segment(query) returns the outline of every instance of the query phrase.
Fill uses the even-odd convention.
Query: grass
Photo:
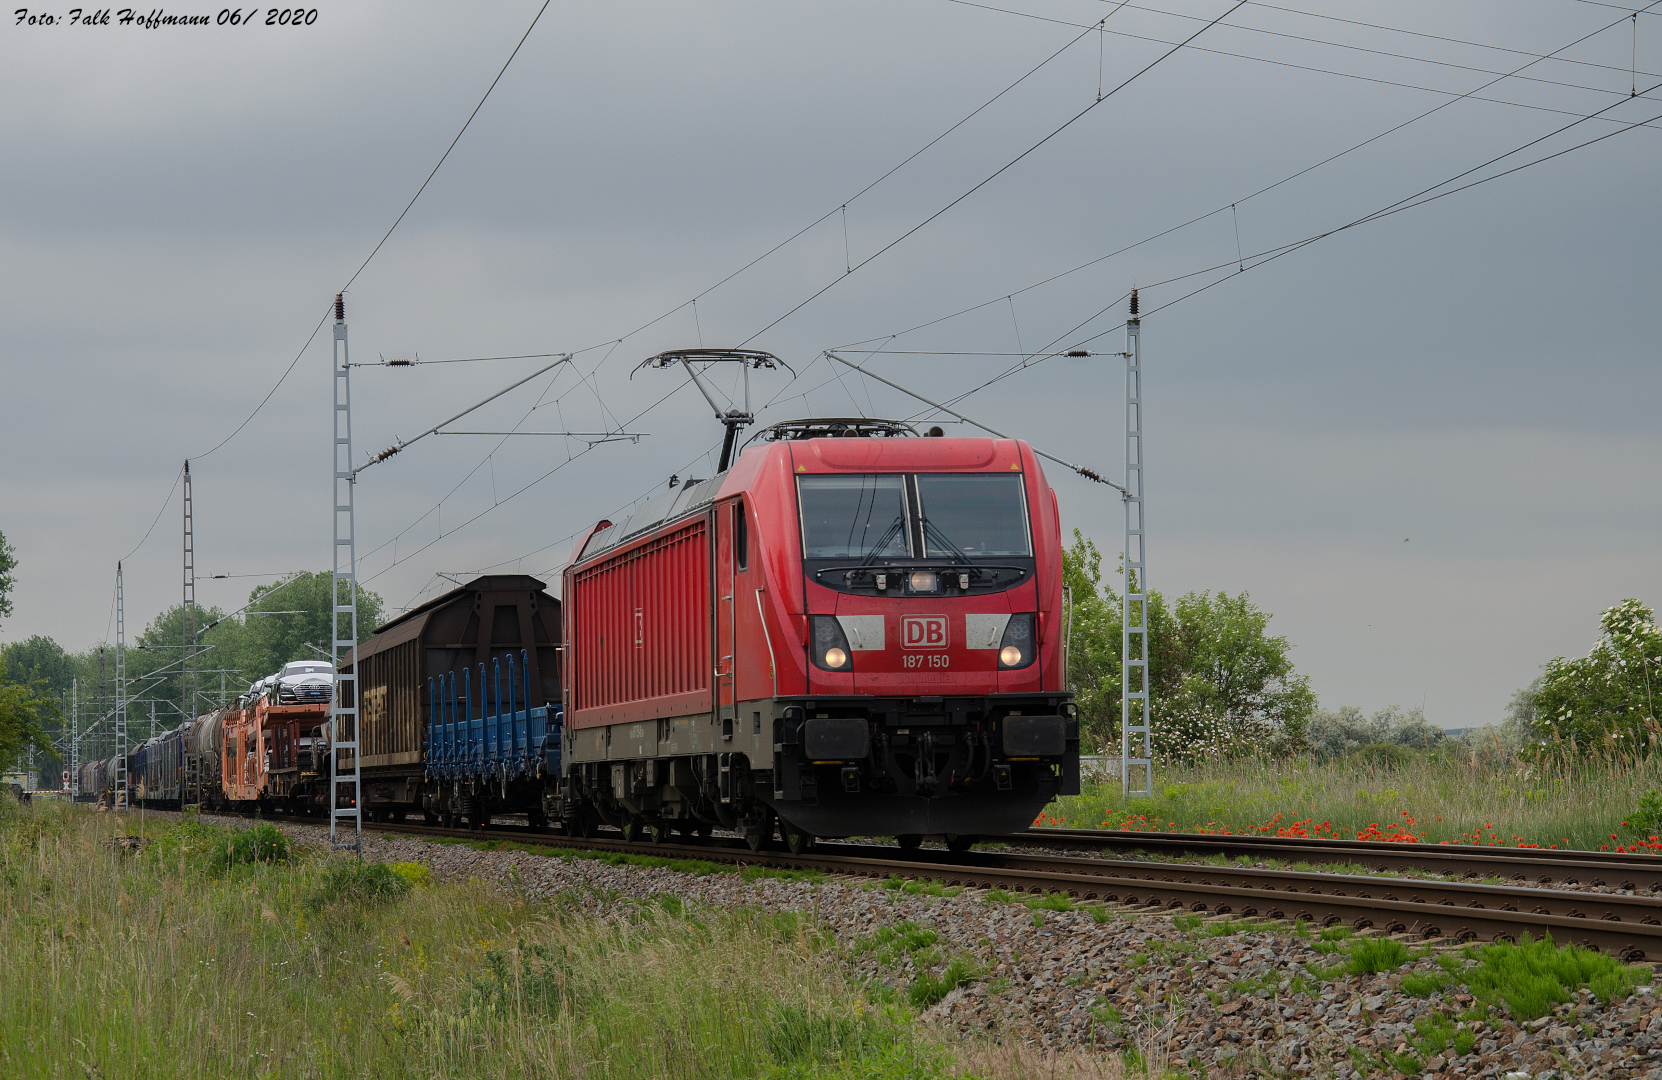
[[[144,850],[126,853],[103,842],[135,820],[43,803],[30,810],[0,809],[0,1054],[7,1075],[28,1078],[427,1077],[431,1076],[773,1078],[968,1077],[960,1059],[915,1024],[909,1005],[878,1006],[860,995],[809,918],[617,898],[604,919],[567,905],[524,903],[480,883],[432,883],[419,865],[367,866],[301,849],[273,858],[219,859],[224,850],[271,853],[270,844],[198,821],[146,822]],[[907,997],[935,1001],[975,973],[950,964]]]
[[[531,844],[499,839],[481,840],[441,837],[427,838],[430,843],[468,846],[474,850],[522,852],[543,857],[598,861],[609,865],[660,868],[702,876],[718,873],[734,873],[747,882],[766,879],[820,883],[829,877],[823,871],[808,869],[797,870],[723,863],[693,858],[672,858],[631,853],[574,849]]]
[[[879,888],[906,894],[944,898],[955,897],[964,891],[964,886],[943,886],[941,882],[933,879],[917,880],[905,879],[890,875],[878,882],[865,888]]]
[[[1504,1004],[1514,1017],[1531,1020],[1550,1013],[1556,1005],[1566,1003],[1583,987],[1590,989],[1601,1002],[1626,998],[1636,986],[1650,982],[1649,969],[1627,966],[1605,954],[1571,945],[1558,947],[1549,939],[1532,939],[1526,934],[1518,944],[1500,942],[1464,949],[1465,956],[1477,965],[1458,976],[1478,1000],[1493,1005]]]
[[[1056,800],[1045,813],[1066,826],[1276,834],[1304,821],[1303,831],[1351,837],[1378,823],[1386,832],[1414,819],[1404,831],[1430,842],[1518,844],[1595,849],[1641,839],[1640,831],[1623,826],[1650,790],[1662,788],[1662,755],[1635,763],[1607,762],[1576,765],[1529,765],[1507,755],[1455,748],[1413,754],[1398,768],[1351,759],[1322,763],[1309,759],[1244,758],[1190,765],[1166,764],[1156,768],[1156,798],[1122,803],[1118,783],[1087,782],[1081,794]]]

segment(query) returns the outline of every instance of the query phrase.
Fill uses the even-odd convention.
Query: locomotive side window
[[[744,503],[741,499],[734,502],[732,510],[733,516],[733,540],[736,568],[741,571],[748,568],[748,529]]]
[[[1022,478],[1019,474],[920,474],[916,476],[923,522],[925,557],[1031,556],[1032,552]]]
[[[904,477],[898,474],[842,474],[798,477],[805,558],[862,559],[892,557],[905,558],[911,556]]]

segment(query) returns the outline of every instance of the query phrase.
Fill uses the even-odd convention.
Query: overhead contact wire
[[[869,264],[950,210],[1056,137],[1078,120],[1197,38],[1246,4],[1249,0],[1239,0],[1229,10],[1218,16],[1110,90],[1097,98],[1069,119],[1010,161],[941,208],[922,220],[857,264],[847,273],[834,279],[822,288],[739,343],[741,348],[822,296],[853,273]]]

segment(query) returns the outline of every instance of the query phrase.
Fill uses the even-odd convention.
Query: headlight
[[[1036,635],[1035,631],[1036,617],[1034,613],[1012,614],[1006,626],[1000,646],[998,665],[1000,670],[1010,670],[1024,668],[1032,664],[1036,656]]]
[[[939,589],[939,575],[932,571],[918,571],[910,574],[908,580],[909,588],[912,593],[936,593]]]
[[[815,615],[810,617],[811,631],[810,656],[815,666],[828,671],[851,671],[850,645],[840,623],[834,616]]]

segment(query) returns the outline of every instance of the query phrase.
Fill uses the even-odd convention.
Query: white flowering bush
[[[1662,729],[1657,724],[1655,698],[1662,689],[1662,641],[1652,608],[1630,597],[1601,615],[1601,635],[1586,656],[1572,659],[1557,657],[1547,663],[1533,702],[1537,753],[1570,755],[1605,754],[1634,759],[1662,748]]]

